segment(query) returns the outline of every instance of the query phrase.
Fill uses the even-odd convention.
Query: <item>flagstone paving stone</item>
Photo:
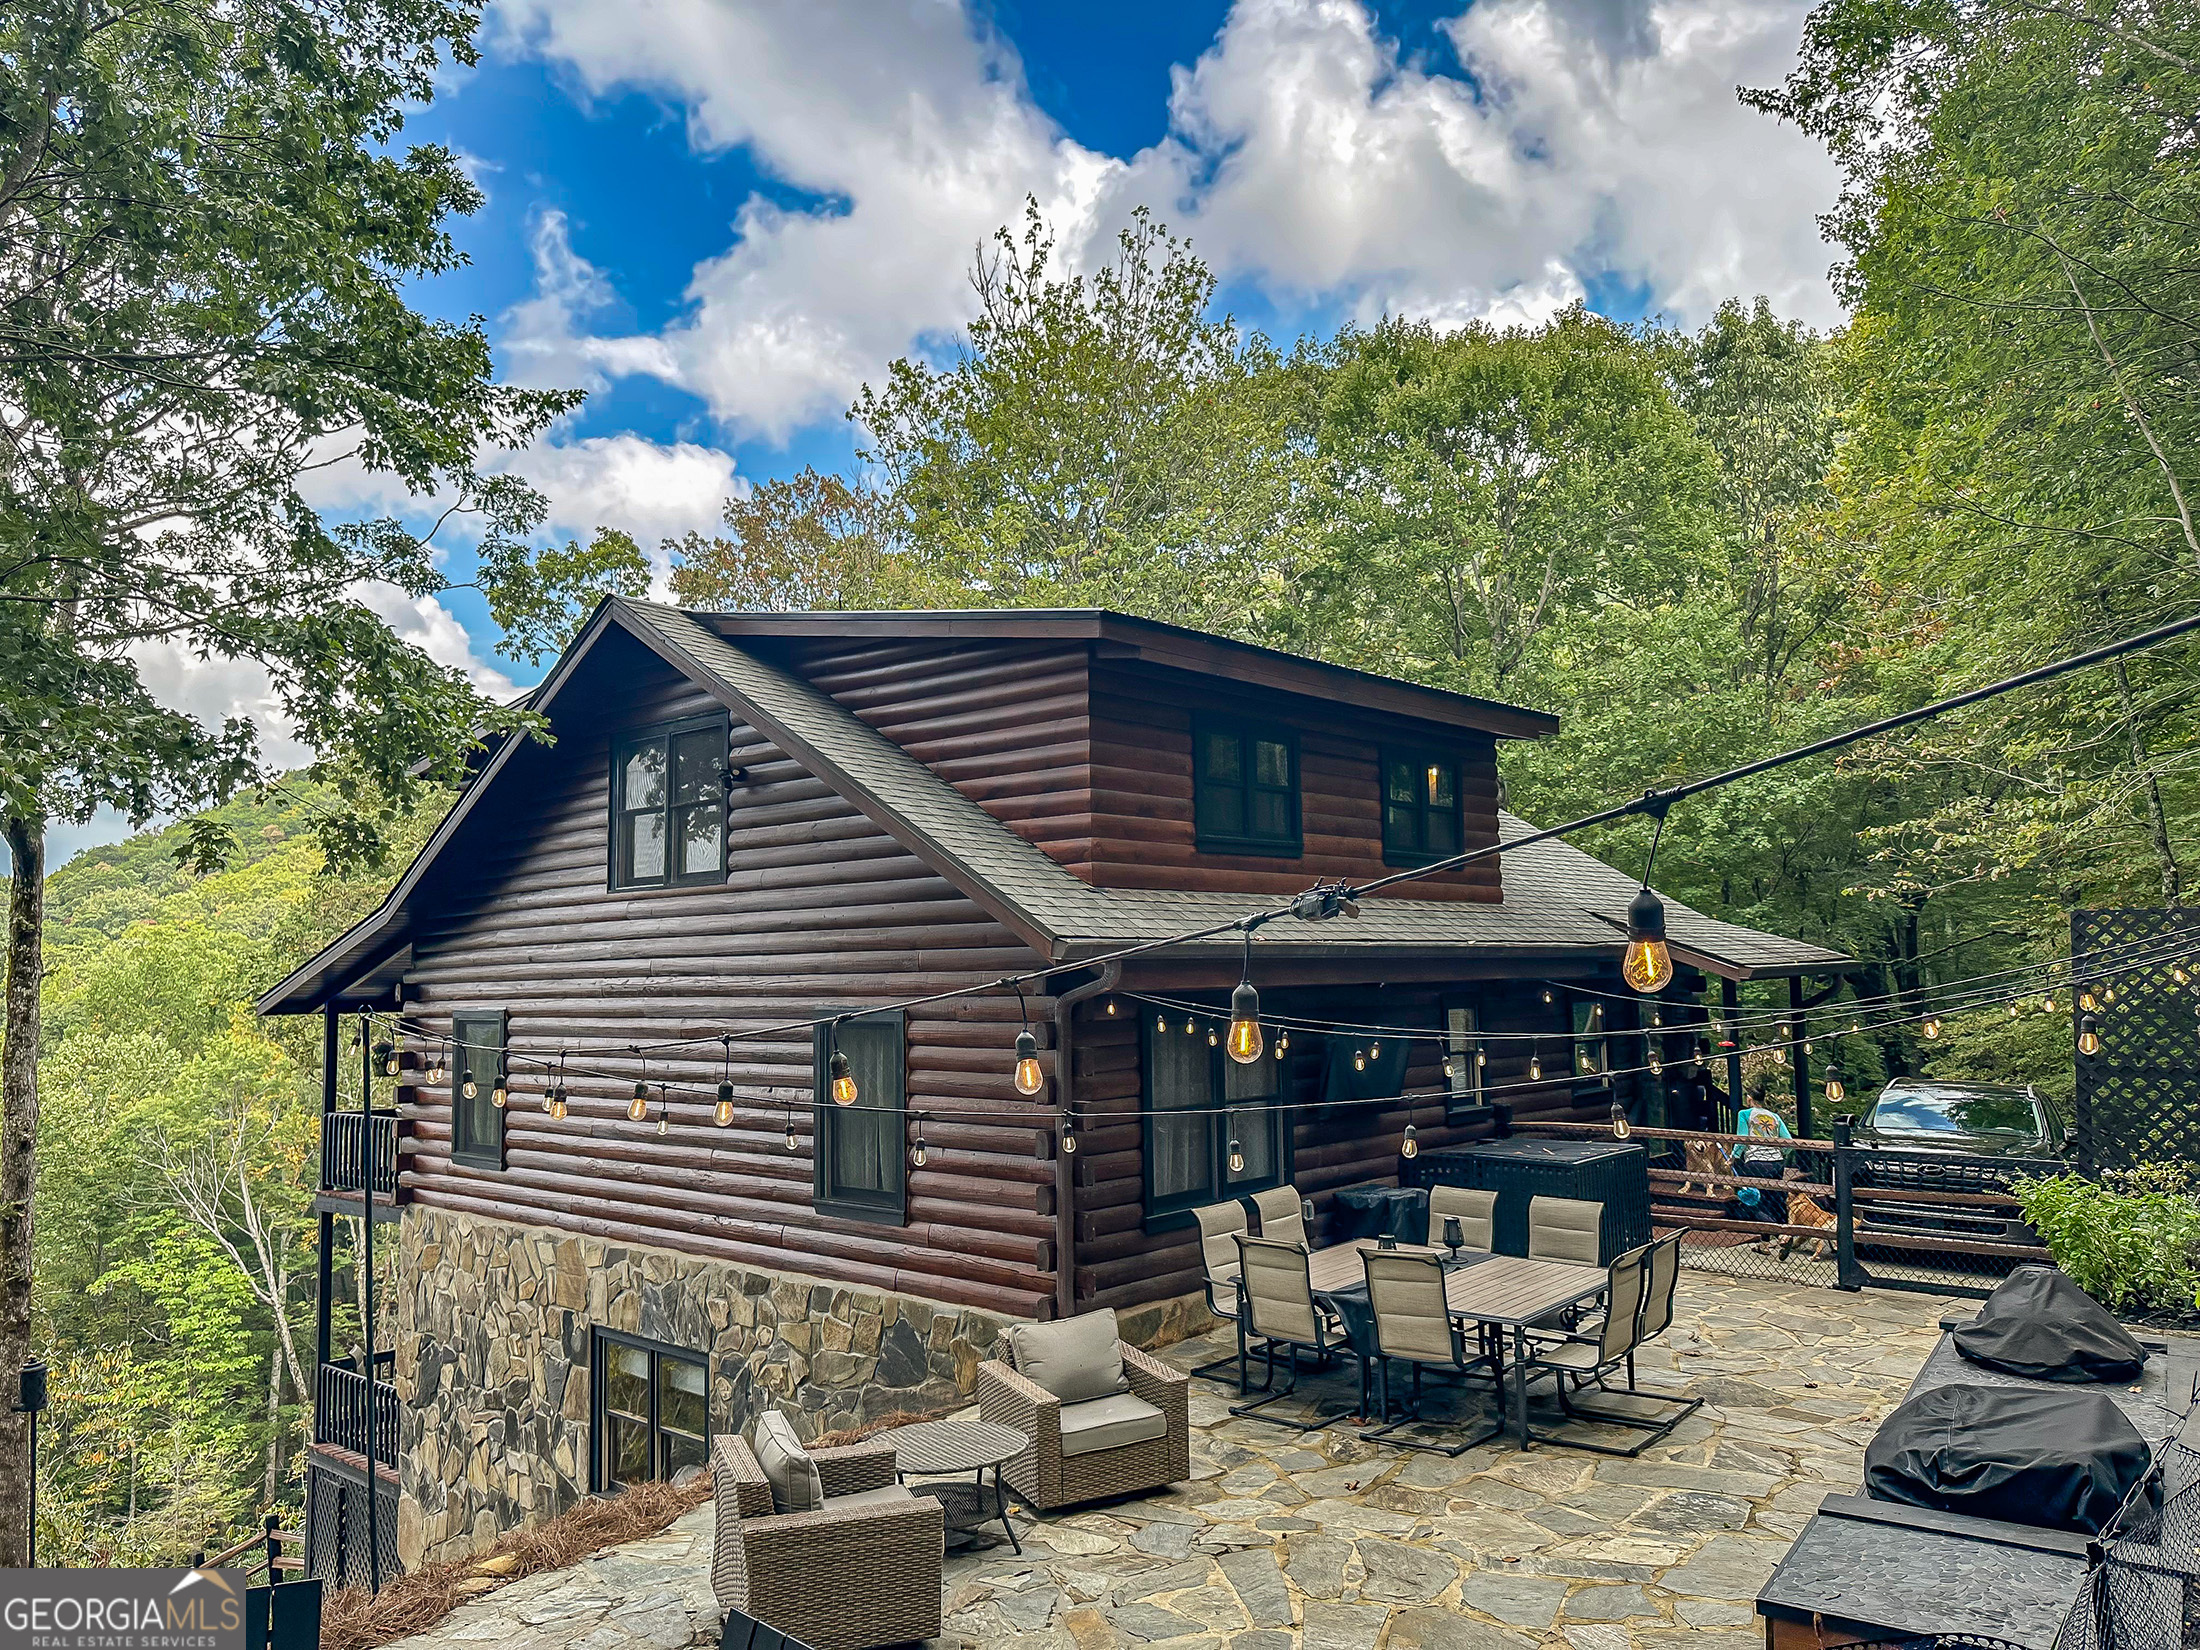
[[[1020,1523],[1025,1550],[952,1554],[943,1572],[944,1650],[1668,1650],[1759,1650],[1751,1600],[1823,1495],[1857,1485],[1863,1447],[1930,1351],[1948,1301],[1924,1295],[1838,1292],[1684,1273],[1674,1329],[1639,1357],[1643,1384],[1705,1397],[1706,1405],[1661,1444],[1632,1461],[1544,1444],[1525,1454],[1497,1443],[1451,1458],[1360,1439],[1345,1426],[1305,1435],[1228,1414],[1228,1389],[1200,1381],[1192,1385],[1193,1478],[1168,1492]],[[396,1650],[677,1650],[716,1641],[718,1619],[708,1580],[713,1512],[705,1506],[655,1536],[486,1594]],[[1347,1379],[1307,1379],[1305,1414],[1352,1395]],[[1219,1342],[1190,1341],[1164,1354],[1188,1366],[1220,1353]],[[1479,1399],[1466,1397],[1462,1423],[1478,1429]]]

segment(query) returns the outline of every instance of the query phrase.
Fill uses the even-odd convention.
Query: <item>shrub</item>
[[[2062,1269],[2079,1286],[2112,1311],[2125,1316],[2184,1316],[2200,1304],[2200,1201],[2191,1192],[2192,1173],[2180,1165],[2149,1165],[2107,1176],[2100,1184],[2075,1174],[2019,1179],[2013,1189],[2026,1217]]]

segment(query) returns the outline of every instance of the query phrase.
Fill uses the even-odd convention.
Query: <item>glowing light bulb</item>
[[[1648,1056],[1648,1069],[1652,1075],[1662,1075],[1664,1067],[1664,1061],[1661,1053],[1653,1046]]]
[[[2089,1057],[2100,1054],[2102,1046],[2096,1019],[2088,1014],[2081,1019],[2077,1047],[2080,1053]]]
[[[1828,1066],[1824,1079],[1824,1094],[1829,1103],[1839,1103],[1846,1099],[1845,1074],[1838,1064]]]
[[[717,1127],[724,1128],[731,1126],[735,1116],[734,1089],[732,1083],[723,1081],[718,1085],[714,1110],[714,1122]]]
[[[1554,1000],[1553,990],[1546,985],[1541,992],[1541,1002],[1546,1005],[1551,1005]]]
[[[647,1087],[645,1083],[636,1082],[627,1112],[630,1121],[642,1121],[646,1117],[647,1107]]]
[[[784,1134],[784,1148],[791,1153],[799,1150],[799,1137],[790,1116],[787,1122]]]
[[[470,1101],[478,1096],[479,1090],[477,1081],[469,1074],[461,1084],[461,1096]]]
[[[1631,1137],[1631,1126],[1622,1103],[1616,1097],[1611,1106],[1610,1115],[1612,1132],[1615,1138],[1624,1141]]]
[[[561,1085],[551,1095],[550,1114],[554,1120],[563,1120],[567,1117],[569,1109],[568,1089]]]
[[[1638,889],[1629,906],[1627,924],[1628,942],[1622,961],[1621,976],[1637,993],[1652,994],[1662,990],[1673,978],[1674,971],[1666,936],[1666,914],[1661,900],[1645,886]]]
[[[854,1104],[859,1097],[858,1087],[845,1054],[837,1048],[831,1054],[828,1067],[830,1080],[829,1091],[831,1099],[835,1105],[846,1106]]]
[[[1259,1001],[1257,991],[1248,980],[1242,982],[1233,992],[1227,1047],[1228,1057],[1240,1064],[1250,1064],[1260,1059],[1264,1051],[1264,1040],[1259,1020]]]
[[[440,1051],[431,1058],[426,1075],[427,1083],[431,1086],[440,1088],[447,1079],[448,1074],[445,1058]]]
[[[1542,1077],[1542,1070],[1539,1053],[1532,1053],[1528,1070],[1528,1074],[1531,1081],[1540,1081]]]
[[[1365,1052],[1355,1049],[1354,1066],[1356,1071],[1365,1071],[1367,1062]]]
[[[2101,1005],[2096,995],[2089,987],[2080,992],[2078,999],[2080,1010],[2086,1012],[2096,1012]]]
[[[1241,1144],[1237,1139],[1233,1138],[1229,1141],[1227,1158],[1229,1171],[1233,1174],[1243,1173],[1246,1165],[1246,1157]]]
[[[1157,1013],[1156,1020],[1156,1032],[1166,1032],[1169,1027],[1164,1013]]]
[[[1454,1076],[1454,1062],[1448,1057],[1442,1061],[1442,1075],[1447,1080],[1451,1080]]]
[[[1276,1052],[1279,1057],[1288,1051],[1290,1036],[1288,1029],[1280,1031],[1276,1045]]]
[[[509,1096],[507,1084],[503,1079],[499,1079],[492,1087],[490,1097],[491,1103],[494,1108],[502,1110],[508,1108]]]
[[[1938,1040],[1942,1034],[1943,1023],[1938,1016],[1926,1018],[1922,1027],[1924,1036],[1929,1040]]]
[[[374,1045],[372,1050],[375,1066],[380,1075],[390,1078],[398,1077],[401,1067],[401,1060],[393,1043],[381,1042]]]
[[[1110,1017],[1115,1017],[1118,1012],[1118,1003],[1112,996],[1105,1004],[1105,1013]]]
[[[1380,1057],[1380,1045],[1379,1041],[1372,1041],[1369,1046],[1369,1058],[1375,1059]]]
[[[1065,1114],[1062,1124],[1060,1143],[1060,1150],[1065,1155],[1073,1155],[1078,1148],[1074,1119]]]
[[[920,1128],[911,1151],[911,1165],[916,1168],[924,1168],[928,1161],[928,1151],[926,1142]]]
[[[1045,1077],[1038,1058],[1036,1038],[1027,1027],[1019,1033],[1015,1043],[1016,1057],[1013,1081],[1018,1092],[1028,1097],[1037,1094],[1045,1087]]]
[[[1410,1123],[1405,1126],[1400,1148],[1401,1156],[1408,1159],[1416,1158],[1419,1149],[1416,1126]]]

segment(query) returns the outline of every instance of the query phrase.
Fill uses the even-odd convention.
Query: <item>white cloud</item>
[[[511,315],[506,351],[529,382],[591,382],[633,371],[694,391],[734,433],[775,438],[834,415],[895,356],[958,329],[968,316],[967,267],[976,244],[1035,195],[1073,265],[1098,257],[1134,202],[1150,202],[1228,276],[1259,282],[1284,301],[1461,319],[1535,320],[1579,296],[1602,274],[1642,283],[1671,316],[1698,321],[1727,294],[1766,292],[1786,311],[1822,323],[1836,318],[1813,216],[1833,198],[1833,169],[1808,140],[1738,106],[1735,85],[1775,81],[1790,63],[1806,7],[1798,0],[1481,0],[1446,24],[1464,74],[1404,59],[1361,0],[1238,0],[1209,50],[1174,76],[1168,138],[1128,160],[1089,151],[1059,131],[1030,98],[1012,48],[954,0],[838,0],[777,8],[731,0],[499,0],[501,46],[562,65],[593,95],[641,87],[683,108],[697,149],[745,148],[761,169],[830,203],[797,211],[754,197],[737,212],[726,250],[694,268],[685,314],[655,337],[595,337],[586,324],[611,296],[548,215],[537,243],[538,295]]]

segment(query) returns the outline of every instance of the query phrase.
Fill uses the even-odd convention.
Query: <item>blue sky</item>
[[[1140,205],[1188,236],[1220,277],[1222,306],[1278,339],[1385,312],[1529,323],[1578,298],[1611,314],[1702,321],[1724,296],[1757,294],[1817,325],[1837,320],[1815,217],[1832,202],[1835,175],[1815,145],[1739,107],[1734,87],[1776,81],[1790,65],[1806,8],[1799,0],[1473,0],[1472,5],[1325,0],[1080,4],[1009,0],[493,0],[482,34],[483,59],[410,120],[407,134],[468,156],[488,200],[456,233],[470,264],[414,294],[431,313],[484,316],[508,380],[588,389],[588,405],[527,452],[494,459],[542,488],[560,536],[615,524],[652,547],[689,529],[711,530],[727,493],[808,463],[844,469],[852,455],[847,404],[899,354],[946,352],[967,317],[967,267],[977,241],[1037,199],[1068,263],[1090,266]],[[457,592],[438,602],[381,601],[400,631],[500,692],[536,674],[501,657],[480,604]],[[143,662],[154,690],[203,714],[252,713],[278,761],[299,755],[252,671],[176,657]],[[333,475],[316,501],[336,516],[407,508],[371,476]],[[62,851],[121,832],[104,820],[58,839]]]

